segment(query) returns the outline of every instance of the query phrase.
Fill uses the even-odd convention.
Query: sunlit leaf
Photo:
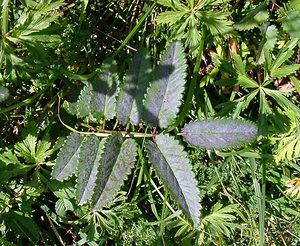
[[[210,120],[198,121],[189,123],[184,127],[182,131],[182,135],[187,142],[198,147],[209,149],[223,149],[235,147],[245,144],[249,143],[255,138],[257,134],[257,130],[256,126],[252,123],[238,119],[208,119]]]

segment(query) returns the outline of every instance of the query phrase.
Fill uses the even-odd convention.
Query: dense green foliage
[[[0,124],[1,128],[0,149],[0,243],[6,245],[298,245],[300,241],[300,178],[300,111],[299,106],[300,80],[300,7],[300,0],[280,1],[179,0],[111,1],[2,0],[1,4],[0,73]]]

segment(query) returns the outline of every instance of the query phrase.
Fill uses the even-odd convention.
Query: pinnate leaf
[[[66,140],[65,144],[64,145],[61,149],[56,160],[56,164],[53,169],[52,174],[52,178],[56,179],[57,180],[62,181],[66,179],[74,173],[78,165],[79,155],[80,148],[84,139],[84,137],[83,136],[76,133],[71,133]]]
[[[158,126],[165,128],[172,124],[174,120],[179,109],[181,97],[184,89],[186,70],[186,65],[184,57],[182,44],[178,41],[171,44],[163,58],[155,74],[154,82],[153,80],[147,94],[144,102],[145,110],[144,116],[146,123],[151,126]]]
[[[140,49],[136,55],[134,56],[133,61],[130,67],[118,97],[116,109],[117,113],[117,117],[123,124],[127,124],[129,122],[135,125],[141,122],[141,115],[143,111],[143,100],[148,86],[151,80],[151,63],[147,54],[146,49]]]
[[[96,136],[92,135],[92,136],[87,136],[80,149],[79,158],[78,170],[77,199],[79,204],[83,204],[92,197],[92,192],[95,186],[98,170],[102,153],[103,153],[103,147],[105,140],[103,140],[100,142]]]
[[[114,132],[107,140],[103,154],[101,159],[96,182],[93,198],[92,205],[94,209],[100,209],[113,199],[115,195],[120,188],[132,168],[136,158],[136,150],[137,152],[135,141],[132,139],[128,139],[124,140],[120,132]]]
[[[212,149],[224,149],[238,146],[243,144],[248,143],[256,137],[257,133],[257,127],[252,123],[238,119],[212,119],[210,120],[198,121],[189,123],[183,128],[182,133],[183,136],[186,141],[191,144],[201,148]]]
[[[199,196],[199,192],[197,188],[197,183],[191,170],[191,167],[182,146],[171,136],[161,134],[156,136],[156,142],[148,141],[146,147],[150,161],[155,167],[158,173],[180,206],[195,226],[199,223],[200,211]]]
[[[104,117],[107,119],[112,119],[115,115],[116,100],[116,96],[118,91],[118,86],[117,73],[116,75],[117,68],[116,64],[112,59],[108,58],[94,76],[88,81],[81,94],[78,101],[78,116],[82,118],[88,116],[91,121],[96,121]]]

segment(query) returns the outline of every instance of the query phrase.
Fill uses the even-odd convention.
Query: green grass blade
[[[156,2],[154,2],[149,8],[147,11],[141,18],[138,22],[137,24],[127,36],[121,44],[114,54],[115,57],[127,44],[130,41],[140,28],[146,19],[152,11],[156,5]]]
[[[2,1],[2,5],[1,12],[2,12],[1,17],[1,33],[4,34],[8,32],[8,14],[9,8],[8,8],[10,0],[4,0]]]
[[[266,180],[265,173],[265,168],[263,164],[262,172],[263,176],[262,181],[262,188],[261,188],[258,180],[256,175],[257,169],[257,164],[255,159],[254,158],[250,158],[250,165],[252,178],[254,187],[255,195],[257,202],[257,206],[259,214],[259,245],[262,246],[264,245],[264,241],[265,213],[265,184]]]

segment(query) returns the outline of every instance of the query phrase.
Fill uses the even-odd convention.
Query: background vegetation
[[[98,0],[65,1],[1,0],[0,76],[0,123],[1,129],[0,148],[0,242],[4,245],[255,245],[300,245],[300,212],[299,208],[300,188],[300,111],[299,107],[300,79],[300,52],[299,47],[300,31],[300,0],[285,1],[167,0],[102,1]],[[187,86],[184,91],[183,102],[176,121],[167,131],[175,134],[188,122],[198,119],[213,118],[244,118],[257,124],[259,136],[256,141],[244,147],[221,151],[204,150],[184,144],[200,189],[201,216],[199,225],[194,229],[162,185],[146,156],[139,153],[135,167],[116,197],[106,208],[98,212],[91,212],[89,204],[79,206],[75,198],[75,177],[62,182],[52,179],[51,175],[58,153],[70,130],[62,125],[58,118],[58,107],[63,121],[78,131],[96,131],[98,126],[109,129],[121,128],[115,119],[94,123],[84,122],[72,114],[72,106],[85,84],[108,57],[113,58],[118,66],[119,78],[123,77],[134,54],[143,47],[147,47],[154,68],[169,45],[173,40],[180,40],[184,46],[187,62]]]

